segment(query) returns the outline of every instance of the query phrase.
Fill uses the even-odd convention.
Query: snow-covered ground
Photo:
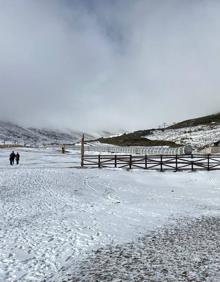
[[[146,138],[153,140],[164,140],[176,142],[178,144],[187,145],[185,144],[190,144],[195,148],[201,148],[207,145],[211,145],[215,142],[220,141],[220,125],[215,124],[217,125],[212,124],[214,125],[202,125],[191,127],[176,129],[155,130],[151,135],[147,135]]]
[[[220,172],[216,171],[212,172],[176,173],[172,172],[162,173],[151,171],[135,170],[129,171],[117,169],[79,169],[79,153],[75,151],[63,155],[55,149],[19,149],[21,157],[21,165],[10,167],[8,157],[10,150],[1,148],[0,153],[0,281],[6,282],[17,281],[60,281],[64,280],[91,251],[107,245],[123,244],[134,240],[152,231],[183,217],[190,218],[205,216],[220,216]]]

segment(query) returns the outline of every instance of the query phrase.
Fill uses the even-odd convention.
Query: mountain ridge
[[[40,128],[31,127],[27,127],[21,126],[11,122],[4,121],[0,121],[0,144],[10,144],[10,143],[22,145],[39,145],[62,144],[73,144],[77,142],[81,139],[83,132],[79,131],[69,130],[60,130]],[[97,133],[93,134],[85,133],[85,137],[88,139],[96,139],[97,137],[110,135],[111,134],[103,131],[103,136],[101,133]]]
[[[115,137],[109,138],[101,138],[97,140],[102,143],[106,143],[115,145],[128,146],[166,146],[175,147],[189,145],[198,150],[207,146],[212,145],[220,140],[220,113],[214,113],[216,114],[208,115],[192,119],[185,120],[164,128],[155,128],[135,131]]]
[[[174,124],[174,125],[169,126],[166,128],[173,129],[181,128],[185,127],[189,127],[201,125],[209,125],[215,123],[219,123],[220,125],[220,113],[216,113],[214,114],[208,115],[196,118],[190,119],[185,120]]]

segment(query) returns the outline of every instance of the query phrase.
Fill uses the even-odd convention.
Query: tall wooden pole
[[[84,165],[84,133],[81,139],[81,167],[85,166]]]

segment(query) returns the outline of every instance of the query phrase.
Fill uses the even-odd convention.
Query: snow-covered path
[[[42,280],[60,281],[63,276],[72,272],[72,267],[92,250],[110,243],[114,244],[128,242],[178,217],[194,217],[204,215],[219,215],[220,199],[220,172],[180,173],[162,173],[146,171],[139,171],[84,169],[71,168],[79,164],[79,156],[75,153],[63,155],[53,150],[31,150],[21,151],[21,166],[9,167],[8,162],[8,150],[0,150],[0,281],[44,281]]]

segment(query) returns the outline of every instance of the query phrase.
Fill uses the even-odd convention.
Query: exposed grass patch
[[[163,146],[178,147],[181,146],[175,143],[175,142],[163,140],[150,140],[141,136],[140,136],[139,132],[137,135],[137,132],[133,132],[135,133],[124,134],[120,136],[108,138],[101,138],[97,140],[103,143],[122,146]]]

